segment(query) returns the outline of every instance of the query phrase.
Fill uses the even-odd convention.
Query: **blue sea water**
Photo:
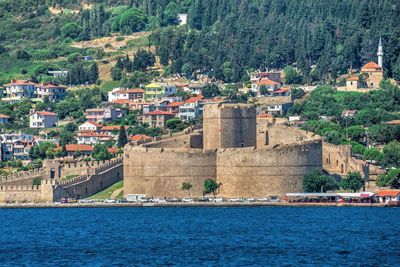
[[[393,208],[279,207],[231,207],[227,208],[90,208],[40,209],[0,209],[0,266],[400,266],[400,234],[399,229],[400,209]]]

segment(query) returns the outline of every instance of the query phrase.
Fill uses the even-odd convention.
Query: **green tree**
[[[220,94],[220,91],[218,87],[215,83],[211,83],[213,84],[207,84],[207,85],[203,87],[202,92],[203,96],[207,98],[209,98],[217,96]]]
[[[88,75],[88,79],[90,83],[95,84],[99,77],[99,72],[98,67],[96,62],[93,62],[90,67]]]
[[[206,179],[204,183],[204,194],[208,194],[213,193],[215,199],[216,190],[219,188],[220,185],[215,182],[214,180],[210,179]]]
[[[192,184],[189,182],[183,182],[182,185],[182,190],[186,190],[188,193],[189,198],[191,197],[190,194],[190,189],[192,188]]]
[[[120,15],[118,19],[119,19],[119,29],[122,33],[126,34],[130,34],[130,33],[139,31],[144,29],[146,20],[146,18],[142,11],[142,10],[135,8],[131,8]]]
[[[400,142],[396,140],[392,141],[385,146],[384,145],[383,153],[382,164],[385,166],[392,166],[396,167],[400,166]]]
[[[397,169],[393,169],[389,170],[386,174],[383,174],[379,176],[378,177],[376,184],[381,187],[385,187],[396,188],[396,189],[400,188],[400,170],[398,167]]]
[[[285,79],[285,83],[288,84],[301,84],[303,79],[301,75],[298,71],[298,70],[291,66],[288,66],[284,68]]]
[[[320,171],[315,169],[306,174],[303,179],[302,183],[303,191],[308,193],[319,192],[325,192],[338,189],[338,185],[336,181],[333,177],[325,175]]]
[[[69,22],[71,23],[66,23],[65,25],[61,27],[61,34],[62,38],[67,38],[76,39],[81,35],[83,28],[76,23],[74,22]]]
[[[119,132],[117,144],[117,146],[121,148],[122,147],[123,147],[128,143],[128,139],[127,134],[125,130],[125,127],[123,126],[121,126]]]
[[[342,179],[340,183],[340,185],[343,189],[347,190],[351,190],[354,192],[356,192],[360,190],[364,185],[364,179],[359,172],[349,172],[346,178]]]

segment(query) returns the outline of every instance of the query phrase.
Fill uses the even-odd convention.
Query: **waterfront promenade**
[[[236,203],[228,202],[222,202],[218,203],[214,202],[196,202],[190,203],[178,202],[156,203],[109,203],[98,202],[94,203],[70,203],[66,204],[56,203],[12,203],[0,204],[0,209],[9,208],[89,208],[118,207],[263,207],[261,206],[270,207],[334,207],[387,207],[387,204],[377,203],[328,203],[284,202],[234,202]]]

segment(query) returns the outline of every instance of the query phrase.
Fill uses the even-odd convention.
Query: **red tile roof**
[[[109,131],[120,130],[121,128],[121,126],[117,125],[108,125],[110,126],[105,126],[100,129],[100,131]]]
[[[87,123],[93,124],[92,125],[97,127],[101,127],[102,125],[96,122],[88,121]]]
[[[187,103],[195,103],[201,100],[202,98],[203,100],[203,96],[202,95],[198,95],[198,96],[191,97],[184,102]]]
[[[44,111],[37,111],[39,112],[34,112],[42,116],[57,116],[57,114],[52,112]]]
[[[108,152],[112,154],[114,154],[118,153],[118,149],[114,147],[109,147],[111,148],[107,148]]]
[[[347,81],[359,81],[359,77],[357,76],[352,76],[348,78],[347,77]]]
[[[283,93],[288,91],[290,89],[280,89],[273,92],[277,93]]]
[[[6,115],[2,114],[0,114],[0,119],[9,119],[10,117]]]
[[[174,102],[167,104],[167,107],[178,107],[184,104],[184,102]]]
[[[164,111],[158,110],[154,110],[156,111],[153,111],[143,114],[144,116],[151,115],[168,115],[175,116],[175,114]]]
[[[93,147],[89,145],[81,144],[67,144],[65,147],[67,152],[84,151],[93,151]]]
[[[276,85],[280,84],[276,82],[268,79],[262,79],[259,81],[254,83],[257,85]]]
[[[265,114],[261,114],[257,115],[257,118],[272,118],[274,117],[270,114],[264,113]]]
[[[362,67],[362,68],[373,69],[381,69],[381,66],[380,66],[376,63],[372,61],[370,62],[369,62]]]
[[[131,136],[128,138],[132,141],[137,141],[142,140],[151,141],[152,139],[152,137],[145,135],[141,134],[137,134],[132,136]]]
[[[378,195],[383,197],[386,196],[392,197],[396,197],[400,194],[400,190],[380,190],[378,194]]]
[[[5,85],[6,86],[21,85],[32,85],[36,86],[37,84],[33,82],[29,81],[21,80],[12,80],[10,83]]]

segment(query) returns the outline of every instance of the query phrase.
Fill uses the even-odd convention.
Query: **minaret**
[[[383,67],[383,49],[381,39],[381,37],[380,37],[378,49],[377,55],[378,57],[378,64],[382,69]]]

